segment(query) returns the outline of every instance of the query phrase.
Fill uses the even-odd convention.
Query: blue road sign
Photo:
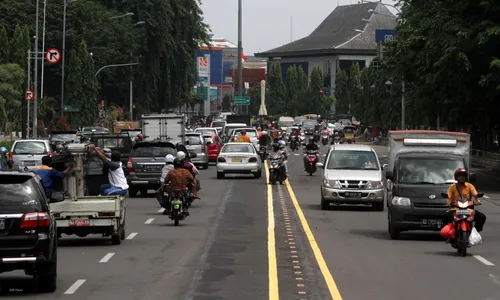
[[[376,43],[385,43],[390,41],[397,35],[397,31],[392,29],[377,29],[376,32]]]

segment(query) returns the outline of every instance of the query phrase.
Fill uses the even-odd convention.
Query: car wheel
[[[394,240],[398,240],[400,236],[401,231],[393,227],[392,224],[390,217],[389,216],[388,223],[388,231],[391,239]]]
[[[44,293],[52,293],[56,291],[57,287],[57,248],[55,248],[55,253],[50,264],[45,265],[40,271],[40,272],[37,276],[37,287],[39,292]]]
[[[325,199],[322,198],[321,201],[321,209],[324,210],[328,210],[330,207],[330,202],[325,200]]]
[[[384,202],[382,201],[383,202],[378,202],[372,203],[372,208],[376,211],[384,211]]]
[[[125,220],[122,225],[121,225],[119,230],[120,240],[125,240],[126,236],[126,231]]]
[[[204,165],[203,163],[203,168],[206,169],[210,168],[209,167],[209,163],[205,163]]]
[[[217,179],[224,179],[225,178],[225,174],[222,172],[217,172]]]
[[[142,188],[139,190],[141,194],[141,196],[147,196],[148,189],[146,188]]]
[[[129,186],[128,193],[130,198],[131,197],[136,197],[138,192],[138,189],[132,186]]]

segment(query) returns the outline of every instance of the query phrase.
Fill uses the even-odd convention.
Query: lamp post
[[[241,96],[243,95],[243,81],[242,77],[243,73],[242,67],[242,0],[238,0],[238,58],[237,56],[238,62],[238,95]]]

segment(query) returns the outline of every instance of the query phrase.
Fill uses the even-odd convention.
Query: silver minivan
[[[201,165],[204,169],[208,169],[209,164],[208,151],[208,147],[204,138],[201,133],[185,133],[185,146],[188,151],[196,153],[196,158],[191,158],[191,162],[196,165]]]
[[[42,157],[49,155],[50,157],[51,153],[50,144],[48,140],[40,140],[16,140],[13,145],[10,153],[9,154],[9,158],[14,167],[19,166],[17,167],[23,168],[25,167],[29,170],[34,170],[41,166],[41,161]]]
[[[355,145],[340,144],[331,147],[325,159],[324,170],[321,187],[321,205],[322,209],[328,209],[330,203],[345,204],[371,204],[374,210],[380,211],[384,211],[384,194],[382,176],[382,170],[376,152],[372,147],[365,145]]]

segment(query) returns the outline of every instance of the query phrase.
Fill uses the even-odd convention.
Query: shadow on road
[[[433,233],[435,232],[401,232],[399,240],[410,241],[438,241],[443,242],[443,238],[439,234],[439,232]],[[349,233],[356,235],[372,238],[380,240],[391,240],[388,232],[386,231],[366,229],[354,229],[349,231]]]
[[[65,237],[63,234],[63,237],[58,240],[58,247],[101,247],[104,245],[110,245],[111,243],[111,238],[109,237],[95,237],[85,238]]]
[[[28,276],[24,277],[17,277],[10,276],[8,277],[0,277],[0,298],[8,297],[10,298],[32,296],[36,299],[38,295],[38,291],[36,282],[33,278]]]

